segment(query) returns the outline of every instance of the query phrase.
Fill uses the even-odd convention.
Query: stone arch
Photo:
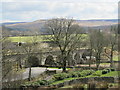
[[[74,54],[74,58],[76,62],[76,64],[83,64],[84,63],[84,59],[82,58],[82,54],[79,52],[75,53]]]
[[[77,64],[79,64],[81,62],[80,57],[81,59],[80,54],[81,53],[76,52],[78,53],[74,53],[74,58]]]
[[[74,66],[76,63],[72,56],[73,55],[69,55],[67,61],[68,66]]]
[[[56,58],[57,65],[62,65],[63,62],[62,59],[61,55],[57,55],[57,60]]]
[[[95,60],[94,56],[91,55],[91,49],[88,49],[84,50],[84,51],[82,55],[82,57],[85,62],[85,63],[94,62],[95,62]],[[91,57],[91,62],[90,59],[90,55]]]
[[[76,63],[71,53],[67,58],[66,65],[69,66],[74,66]],[[61,55],[58,55],[57,58],[57,65],[62,65],[63,63],[63,61]]]
[[[86,55],[86,53],[83,53],[82,56],[83,59],[86,60],[87,60]]]
[[[52,55],[48,55],[46,58],[45,63],[45,65],[56,65],[56,63],[53,56]]]

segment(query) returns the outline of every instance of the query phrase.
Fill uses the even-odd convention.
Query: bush
[[[113,68],[108,68],[104,70],[108,70],[108,72],[115,71],[115,69]]]
[[[40,80],[36,82],[39,83],[41,85],[48,85],[50,83],[48,81],[44,80]]]
[[[108,73],[112,70],[109,69],[104,69],[108,71]]]
[[[45,80],[40,80],[38,81],[26,83],[23,85],[21,86],[35,86],[48,85],[49,83],[49,82]]]
[[[80,76],[81,78],[81,72],[77,72],[79,78]]]
[[[22,88],[23,87],[31,86],[31,83],[24,83],[26,84],[21,84]]]
[[[60,74],[55,74],[53,77],[54,80],[59,81],[57,80],[62,80],[66,78],[67,78],[67,74],[65,73],[58,73]]]
[[[33,84],[32,82],[30,86],[39,86],[41,85],[37,82],[33,82]]]
[[[82,75],[82,77],[90,75],[96,71],[92,70],[84,70],[82,71],[73,71],[68,73],[68,78],[71,77],[81,77]]]
[[[96,71],[93,70],[83,70],[81,73],[81,75],[82,77],[90,75]]]
[[[115,69],[113,68],[111,68],[111,71],[115,71]]]
[[[91,75],[96,76],[101,76],[103,74],[101,72],[97,73],[99,72],[96,72]]]
[[[102,74],[107,74],[108,72],[108,70],[104,70],[103,69]]]
[[[102,73],[103,74],[110,73],[108,72],[115,71],[115,69],[113,68],[107,68],[103,70]]]
[[[68,77],[67,75],[68,78],[73,77],[79,77],[79,75],[80,77],[79,72],[72,72],[68,73]]]
[[[93,70],[83,70],[82,72],[80,71],[72,71],[68,73],[64,73],[54,74],[53,78],[55,81],[62,80],[66,78],[71,78],[78,77],[82,77],[90,75],[96,71]]]

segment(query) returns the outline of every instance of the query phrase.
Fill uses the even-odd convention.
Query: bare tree
[[[117,41],[118,37],[117,39],[118,35],[117,27],[111,27],[110,31],[106,34],[106,40],[108,44],[109,50],[110,48],[110,53],[105,52],[109,59],[110,59],[110,64],[111,62],[110,66],[112,69],[113,65],[113,53],[115,49],[115,48],[117,45]]]
[[[31,80],[31,62],[32,62],[30,58],[31,56],[33,56],[34,53],[34,48],[36,48],[34,47],[34,43],[26,43],[21,45],[24,51],[24,54],[26,54],[27,55],[27,62],[26,63],[28,64],[28,67],[29,67],[29,75],[28,75],[28,80],[30,81]],[[28,63],[27,63],[28,62]]]
[[[27,60],[28,64],[27,62],[29,68],[29,72],[28,79],[30,82],[31,78],[31,70],[32,62],[35,62],[33,61],[35,60],[30,58],[35,56],[35,54],[36,54],[40,52],[41,52],[41,43],[39,42],[38,41],[40,37],[41,36],[38,36],[36,32],[35,34],[31,33],[35,36],[30,37],[28,41],[28,38],[26,42],[27,43],[21,44],[21,48],[23,49],[23,53],[27,55]]]
[[[104,34],[102,30],[94,30],[91,32],[90,39],[90,46],[92,51],[92,48],[95,52],[96,62],[97,70],[99,68],[101,57],[103,50],[103,49],[105,45],[104,38]],[[92,53],[91,52],[91,54],[92,54]]]
[[[1,51],[2,55],[1,53],[2,57],[1,55],[2,61],[1,59],[2,63],[1,61],[2,65],[3,68],[2,69],[3,74],[2,72],[2,79],[3,79],[7,76],[10,71],[12,71],[12,67],[11,69],[12,65],[10,65],[10,61],[7,61],[5,60],[7,56],[7,54],[9,54],[11,50],[11,45],[12,47],[11,43],[12,42],[7,39],[10,33],[8,29],[9,28],[4,27],[6,26],[1,26],[0,30],[2,35],[2,36],[0,40],[1,46]]]
[[[49,38],[52,42],[58,46],[61,53],[61,59],[62,57],[61,63],[62,61],[63,72],[66,72],[66,64],[69,56],[72,51],[76,48],[79,41],[81,37],[80,30],[81,28],[77,25],[74,24],[74,20],[73,19],[69,19],[61,18],[63,19],[57,18],[55,19],[53,19],[49,20],[47,24],[46,23],[46,28],[47,30],[51,35]]]
[[[88,34],[89,38],[89,43],[90,53],[89,66],[90,68],[91,66],[92,56],[93,54],[94,47],[93,43],[94,45],[93,37],[94,39],[93,32],[94,31],[89,30],[92,31]]]
[[[1,46],[1,50],[2,56],[1,55],[2,61],[1,59],[2,67],[2,82],[3,86],[2,84],[3,88],[7,88],[14,87],[11,82],[11,80],[14,78],[12,76],[16,74],[15,70],[14,72],[15,67],[15,63],[13,62],[15,62],[13,58],[12,59],[12,55],[15,48],[16,50],[16,45],[13,45],[15,44],[11,42],[8,38],[8,36],[12,33],[10,33],[9,29],[3,26],[2,27],[2,37],[0,42],[2,47]]]

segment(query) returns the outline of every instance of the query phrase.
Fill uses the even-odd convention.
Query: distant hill
[[[80,26],[89,27],[96,27],[99,26],[97,27],[102,26],[106,26],[113,25],[118,23],[118,20],[116,19],[100,19],[96,20],[76,20],[76,21]]]
[[[89,20],[75,20],[78,21],[94,21],[92,22],[99,21],[105,21],[114,22],[118,22],[118,19],[93,19]]]
[[[38,21],[28,22],[24,23],[26,22],[23,23],[18,23],[10,24],[6,24],[5,26],[10,28],[14,30],[17,30],[22,31],[35,29],[40,30],[43,25],[44,25],[45,21],[41,20],[36,20]]]
[[[38,30],[43,33],[45,33],[45,29],[43,27],[45,23],[47,20],[35,20],[37,21],[29,22],[17,22],[11,23],[7,22],[9,23],[4,23],[2,24],[6,26],[5,27],[10,29],[14,31],[27,31],[34,30]],[[75,23],[84,28],[87,30],[89,28],[99,29],[97,28],[101,29],[105,29],[108,28],[112,25],[117,25],[118,24],[118,20],[116,19],[99,19],[97,20],[75,20]]]
[[[2,25],[8,25],[21,23],[27,23],[25,22],[6,22],[1,24]]]

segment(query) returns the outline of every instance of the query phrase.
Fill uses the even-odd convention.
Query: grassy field
[[[50,37],[50,35],[44,35],[46,36],[41,35],[43,36],[23,36],[9,37],[8,40],[10,40],[12,42],[30,42],[37,41],[35,42],[45,41],[49,41],[49,39],[45,39],[45,37]]]
[[[18,36],[12,37],[8,37],[8,41],[9,40],[12,42],[30,42],[34,41],[38,42],[43,41],[49,41],[51,40],[47,38],[51,37],[51,35],[42,35],[40,36]],[[82,34],[82,40],[86,40],[88,38],[87,34]]]

